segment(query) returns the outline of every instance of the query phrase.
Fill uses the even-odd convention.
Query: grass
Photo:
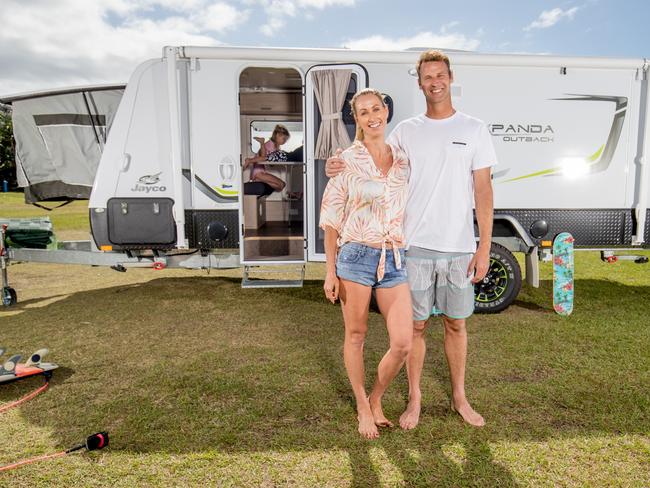
[[[238,269],[208,275],[197,271],[133,269],[121,274],[108,269],[77,266],[18,264],[8,270],[21,302],[13,309],[0,310],[2,346],[26,354],[44,345],[51,349],[51,359],[60,365],[48,392],[0,417],[0,464],[69,447],[96,430],[109,430],[112,442],[110,449],[36,464],[0,475],[3,486],[495,486],[650,486],[650,320],[650,267],[629,262],[603,264],[596,253],[577,253],[576,310],[568,319],[552,313],[550,264],[542,264],[542,285],[538,290],[524,286],[517,303],[498,316],[474,316],[469,325],[468,395],[489,422],[483,430],[469,428],[448,411],[449,380],[442,350],[442,328],[431,327],[423,383],[424,409],[420,426],[414,432],[384,431],[377,442],[362,441],[356,432],[353,400],[341,358],[342,322],[338,307],[328,304],[322,296],[322,265],[308,265],[306,284],[302,289],[240,289]],[[388,345],[381,316],[372,313],[366,351],[367,371],[373,371]],[[402,372],[387,394],[384,411],[394,420],[404,408],[407,380]],[[66,219],[53,214],[54,227],[70,218],[69,235],[86,232],[85,205],[65,206]],[[0,403],[8,402],[36,388],[41,380],[31,379],[0,387]],[[26,212],[10,195],[12,217]],[[0,216],[6,216],[7,196],[0,195]]]
[[[61,240],[74,240],[88,239],[90,229],[88,215],[88,201],[75,201],[62,207],[49,212],[33,205],[24,204],[24,194],[16,192],[9,193],[0,193],[0,218],[23,218],[49,216],[50,217],[57,236]],[[52,208],[60,204],[57,202],[47,202],[42,205]]]

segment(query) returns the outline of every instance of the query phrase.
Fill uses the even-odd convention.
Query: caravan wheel
[[[479,283],[475,285],[475,313],[496,313],[505,310],[517,297],[521,288],[522,280],[520,266],[512,253],[503,246],[494,243],[491,245],[490,258],[490,264],[488,272],[485,278]]]
[[[9,287],[2,287],[2,304],[7,307],[17,304],[17,293],[13,288]]]

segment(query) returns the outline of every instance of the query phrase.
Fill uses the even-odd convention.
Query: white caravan
[[[421,50],[391,52],[321,49],[218,47],[165,47],[162,57],[141,63],[129,80],[100,160],[89,202],[93,246],[91,250],[58,251],[55,261],[126,266],[244,267],[243,286],[300,285],[306,261],[324,261],[323,233],[318,227],[320,201],[326,182],[323,162],[336,148],[349,144],[355,129],[349,106],[351,95],[369,85],[385,93],[390,107],[389,132],[398,121],[423,112],[426,104],[418,86],[414,67]],[[526,254],[526,280],[536,287],[538,280],[538,258],[546,253],[554,236],[563,230],[573,233],[578,248],[611,250],[648,247],[650,220],[648,212],[650,175],[644,156],[648,141],[648,64],[647,60],[487,54],[450,52],[455,78],[452,90],[455,107],[488,123],[500,162],[493,175],[495,194],[495,220],[491,269],[487,279],[477,287],[477,310],[501,311],[517,297],[522,276],[512,251]],[[270,192],[264,185],[252,184],[242,162],[259,149],[254,137],[268,137],[276,124],[284,124],[290,131],[288,162],[267,164],[266,168],[287,183],[283,192]],[[250,280],[250,270],[276,265],[295,265],[299,275],[294,281]],[[15,250],[12,258],[52,261],[52,251]]]

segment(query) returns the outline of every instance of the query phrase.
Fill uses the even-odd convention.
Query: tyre
[[[2,287],[2,304],[7,307],[17,304],[17,296],[16,292],[13,288],[9,287]]]
[[[475,313],[497,313],[506,309],[516,298],[520,291],[522,283],[521,269],[513,254],[503,246],[493,243],[490,252],[490,265],[486,277],[479,283],[475,284]]]

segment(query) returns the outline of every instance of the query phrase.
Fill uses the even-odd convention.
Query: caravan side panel
[[[154,225],[148,232],[139,235],[165,235],[168,241],[167,227],[174,224],[167,202],[173,199],[173,192],[169,141],[170,133],[166,71],[164,60],[150,60],[140,65],[129,80],[98,168],[89,204],[92,233],[97,246],[125,244],[121,240],[111,239],[111,235],[117,232],[108,224],[117,225],[124,220],[124,225],[134,226],[131,199],[141,199],[136,212],[143,217],[142,225]],[[146,247],[170,247],[171,242],[141,242]],[[123,203],[116,207],[110,203],[114,199],[122,199]],[[117,209],[121,215],[108,215]],[[148,211],[151,218],[147,219]]]

